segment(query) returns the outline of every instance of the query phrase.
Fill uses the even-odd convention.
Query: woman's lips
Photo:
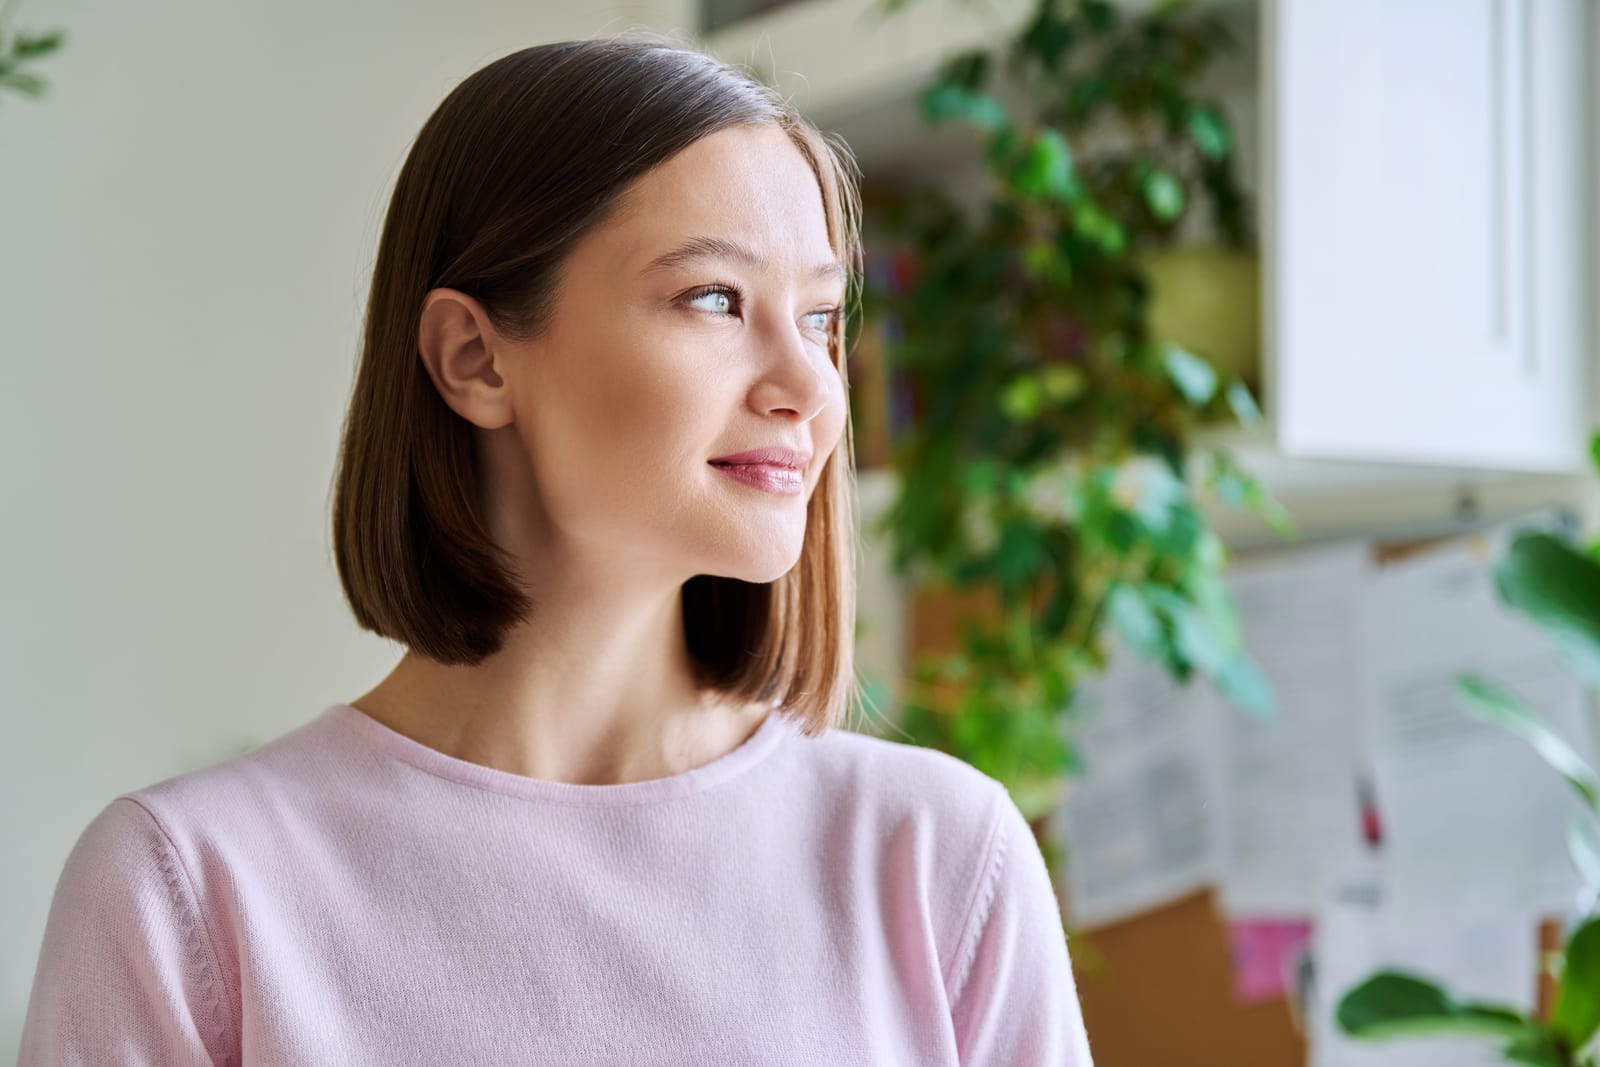
[[[803,489],[803,475],[799,469],[769,464],[727,464],[711,463],[713,467],[731,478],[761,490],[786,495],[799,494]]]

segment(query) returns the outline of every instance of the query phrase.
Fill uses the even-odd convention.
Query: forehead
[[[599,255],[609,269],[640,273],[655,257],[694,238],[709,237],[730,240],[751,247],[772,261],[775,270],[800,271],[833,258],[820,188],[816,177],[801,151],[780,128],[764,127],[731,127],[703,137],[636,180],[623,195],[615,215],[594,235]]]

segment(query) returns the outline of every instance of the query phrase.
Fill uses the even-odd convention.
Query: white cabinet
[[[1590,67],[1597,53],[1592,0],[1202,0],[1238,28],[1244,52],[1214,79],[1237,127],[1242,183],[1257,197],[1261,244],[1266,431],[1228,440],[1267,473],[1270,488],[1326,495],[1327,486],[1453,485],[1517,473],[1577,472],[1585,468],[1596,248]],[[822,125],[845,135],[869,177],[940,174],[954,185],[971,188],[979,146],[972,131],[925,127],[914,100],[941,58],[961,48],[998,41],[1033,10],[1032,0],[917,0],[885,22],[873,17],[878,0],[806,0],[715,34],[704,44],[725,58],[752,64]]]
[[[1263,0],[1261,27],[1263,306],[1269,396],[1281,449],[1289,455],[1404,461],[1501,470],[1558,471],[1579,468],[1585,455],[1591,228],[1585,64],[1590,42],[1581,0]]]

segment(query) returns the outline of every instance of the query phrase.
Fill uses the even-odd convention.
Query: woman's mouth
[[[794,495],[803,491],[803,473],[795,468],[771,464],[724,464],[713,461],[711,465],[732,479],[761,490],[784,495]]]

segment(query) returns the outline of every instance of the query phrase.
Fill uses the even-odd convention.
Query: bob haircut
[[[527,618],[531,599],[513,582],[514,560],[492,541],[485,523],[474,426],[447,407],[421,362],[418,339],[423,296],[434,287],[450,287],[479,299],[496,328],[517,340],[538,336],[554,310],[563,261],[579,240],[607,219],[630,183],[705,135],[733,126],[775,126],[786,132],[816,175],[833,250],[850,272],[848,297],[859,299],[862,265],[858,171],[847,146],[820,133],[771,88],[733,67],[654,33],[633,31],[607,38],[542,44],[506,55],[471,74],[452,90],[421,128],[398,175],[380,238],[364,320],[361,354],[343,427],[333,491],[333,546],[339,580],[359,625],[444,665],[474,665],[501,649],[507,629]],[[813,737],[840,724],[859,694],[854,665],[857,528],[853,509],[854,445],[848,414],[841,444],[828,459],[808,506],[803,552],[795,567],[771,584],[696,574],[682,587],[683,622],[698,684],[738,700],[771,703]],[[847,390],[845,316],[839,316],[828,347]]]

